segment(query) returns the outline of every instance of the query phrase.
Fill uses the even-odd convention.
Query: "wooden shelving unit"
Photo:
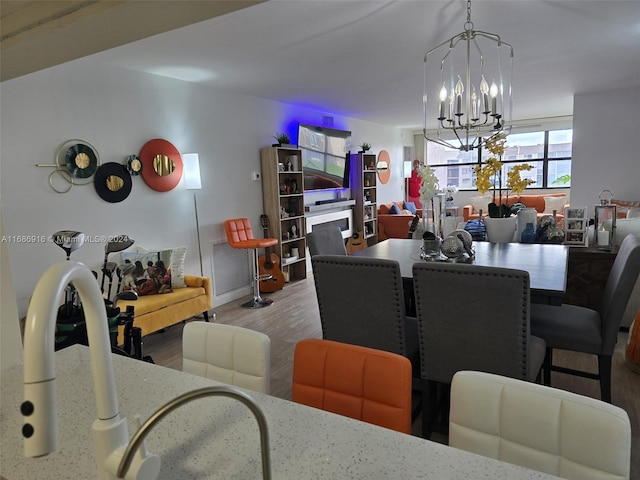
[[[351,188],[351,193],[352,197],[355,201],[354,212],[354,231],[362,231],[369,247],[378,242],[377,205],[377,184],[376,155],[371,153],[357,153],[350,156],[351,164],[356,166],[352,170],[354,176]]]
[[[281,267],[286,279],[292,281],[306,278],[306,240],[305,235],[306,230],[304,212],[302,157],[301,150],[289,147],[266,147],[261,149],[261,159],[264,213],[268,216],[269,226],[268,231],[269,237],[277,238],[279,242],[274,251],[280,258]]]

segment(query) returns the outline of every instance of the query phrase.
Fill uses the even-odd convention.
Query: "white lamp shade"
[[[412,170],[412,162],[410,161],[404,161],[403,164],[403,177],[406,178],[411,178]]]
[[[185,187],[189,190],[194,190],[201,189],[201,178],[199,164],[199,155],[196,153],[188,153],[182,155]]]

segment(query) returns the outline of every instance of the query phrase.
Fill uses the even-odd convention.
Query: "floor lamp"
[[[409,178],[411,178],[412,170],[412,161],[403,161],[403,174],[405,190],[405,200],[409,202]]]
[[[199,155],[196,153],[188,153],[182,155],[185,185],[187,190],[194,190],[193,194],[195,214],[197,234],[199,260],[200,264],[200,273],[203,277],[203,268],[200,237],[198,216],[197,199],[195,190],[199,190],[202,188],[201,183],[201,179],[199,163]]]

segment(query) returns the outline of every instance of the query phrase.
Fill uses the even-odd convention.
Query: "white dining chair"
[[[186,324],[183,331],[183,371],[232,385],[264,393],[270,394],[270,338],[263,333],[237,326],[214,323],[194,321]]]
[[[449,446],[568,479],[585,480],[630,479],[631,428],[628,414],[620,408],[599,400],[546,386],[512,378],[476,371],[460,371],[454,375],[451,388],[449,431]]]

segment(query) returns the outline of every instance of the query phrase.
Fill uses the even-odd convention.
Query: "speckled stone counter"
[[[265,412],[270,431],[273,478],[277,480],[328,479],[459,479],[484,478],[493,480],[550,479],[554,477],[451,448],[446,446],[258,393],[249,392]],[[88,348],[75,345],[56,353],[56,366],[60,449],[45,457],[33,459],[23,457],[21,436],[22,418],[18,410],[23,396],[21,366],[1,371],[0,424],[0,474],[8,480],[37,479],[85,479],[96,478],[91,426],[97,414],[90,370]],[[160,478],[174,480],[201,479],[261,479],[261,467],[258,426],[253,416],[245,406],[229,398],[216,397],[194,401],[173,412],[156,426],[147,438],[147,448],[162,458]],[[129,435],[134,433],[133,415],[139,413],[145,419],[166,402],[180,394],[201,387],[215,385],[212,381],[140,361],[114,356],[113,360],[120,410],[129,419]]]

